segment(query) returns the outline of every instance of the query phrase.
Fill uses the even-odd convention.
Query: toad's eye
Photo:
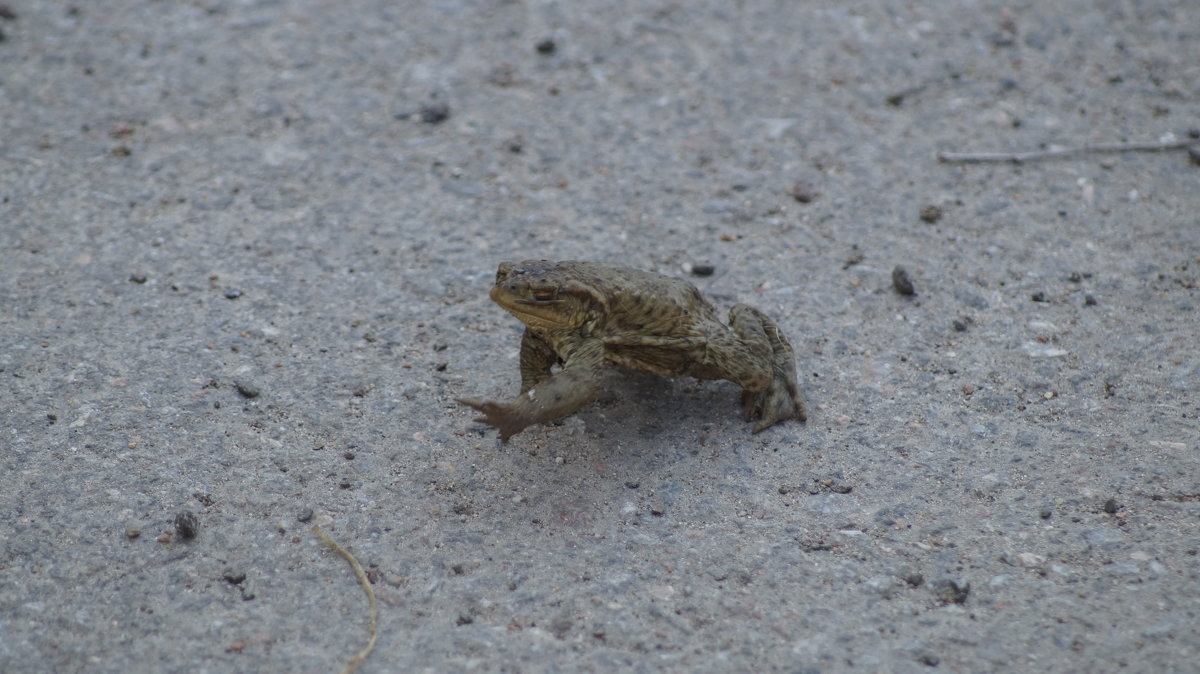
[[[556,292],[552,290],[536,290],[533,294],[533,299],[537,301],[550,301],[556,299]]]

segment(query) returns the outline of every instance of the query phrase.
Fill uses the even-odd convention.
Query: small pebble
[[[1084,297],[1084,302],[1085,306],[1096,306],[1097,302],[1096,298],[1090,294],[1086,294]]]
[[[443,122],[450,117],[450,108],[448,104],[444,102],[436,102],[422,106],[419,113],[421,121],[428,124],[438,124]]]
[[[147,276],[143,273],[138,272],[131,274],[129,279],[132,283],[143,284],[147,282]]]
[[[790,188],[789,193],[796,202],[803,203],[809,203],[813,201],[819,196],[819,192],[810,185],[803,182],[797,182]]]
[[[551,55],[556,51],[557,46],[554,40],[548,38],[538,42],[535,47],[536,51],[540,54],[545,55]]]
[[[1194,165],[1200,166],[1200,144],[1195,144],[1188,146],[1187,151],[1190,162]]]
[[[935,596],[944,603],[951,603],[960,604],[965,603],[969,595],[970,589],[969,583],[962,579],[952,578],[946,578],[938,581],[932,584],[931,589]]]
[[[1042,291],[1038,291],[1031,294],[1031,300],[1035,302],[1047,302],[1048,300],[1046,294]]]
[[[261,393],[261,389],[252,382],[244,380],[238,380],[234,382],[236,390],[244,397],[248,399],[253,399],[258,397]]]
[[[967,320],[960,318],[953,320],[952,325],[953,329],[958,332],[964,332],[969,328]]]
[[[903,266],[897,265],[892,272],[892,281],[894,289],[899,293],[903,295],[910,296],[915,295],[915,289],[907,271]]]
[[[1103,511],[1108,514],[1114,514],[1118,512],[1119,506],[1115,499],[1111,498],[1104,502],[1103,507]]]
[[[710,276],[715,272],[715,267],[710,264],[696,264],[691,266],[690,273],[694,275],[703,277]]]
[[[125,526],[125,533],[126,537],[130,539],[135,539],[141,536],[141,530],[138,526],[130,524]]]
[[[182,511],[176,514],[174,521],[176,532],[182,540],[189,540],[193,539],[197,536],[199,523],[197,518],[191,511]]]
[[[223,575],[224,580],[232,584],[237,585],[245,581],[246,577],[245,573],[237,570],[229,569],[224,572]]]
[[[1045,557],[1029,552],[1025,552],[1015,555],[1014,560],[1016,564],[1022,567],[1034,569],[1039,568],[1046,562]]]
[[[0,19],[11,21],[15,20],[19,17],[14,10],[10,7],[8,3],[0,3]]]
[[[920,219],[928,223],[935,223],[942,217],[943,213],[942,209],[936,205],[927,205],[920,210]]]
[[[297,515],[297,520],[306,523],[311,521],[314,516],[314,511],[310,508],[305,508],[300,511]]]
[[[224,296],[226,299],[233,300],[237,299],[241,297],[243,293],[240,289],[229,289],[225,291]]]

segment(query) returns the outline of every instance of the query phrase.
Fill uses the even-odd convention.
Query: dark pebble
[[[6,3],[0,3],[0,19],[11,21],[15,20],[19,17],[14,10]]]
[[[224,294],[225,299],[233,300],[237,299],[241,297],[243,293],[240,289],[228,289]]]
[[[919,587],[924,584],[924,576],[920,573],[915,571],[911,571],[904,574],[902,577],[905,583],[912,587]]]
[[[627,488],[632,489],[637,489],[640,487],[640,483],[635,481],[628,481],[624,483]]]
[[[1086,294],[1084,297],[1084,304],[1087,306],[1096,306],[1097,302],[1096,298],[1090,294]]]
[[[920,219],[928,223],[935,223],[942,217],[943,213],[942,209],[936,205],[927,205],[920,210]]]
[[[691,272],[693,275],[702,277],[711,276],[715,271],[715,267],[710,264],[696,264],[691,266]]]
[[[1045,507],[1039,510],[1039,517],[1044,520],[1052,518],[1052,509],[1048,507]]]
[[[259,387],[253,383],[245,380],[238,380],[234,382],[235,387],[239,394],[248,399],[253,399],[259,397],[261,391]]]
[[[197,518],[191,511],[182,511],[176,514],[174,521],[176,532],[181,539],[185,540],[189,540],[193,539],[197,536],[199,523]]]
[[[965,332],[968,328],[968,323],[966,320],[959,318],[961,319],[955,319],[952,324],[954,330],[958,332]]]
[[[935,596],[941,601],[945,603],[950,603],[961,604],[966,602],[970,591],[970,586],[968,582],[962,579],[954,578],[946,578],[937,581],[931,585],[931,589]]]
[[[147,276],[143,273],[133,273],[129,278],[130,281],[139,284],[144,284],[147,280]]]
[[[1046,294],[1042,291],[1038,291],[1031,294],[1031,300],[1035,302],[1047,302],[1048,300]]]
[[[793,185],[789,191],[794,200],[800,203],[809,203],[813,201],[819,196],[819,192],[810,185],[802,182],[798,182]]]
[[[1187,151],[1190,162],[1194,165],[1200,166],[1200,144],[1195,144],[1188,146]]]
[[[246,575],[244,572],[230,569],[225,571],[223,574],[223,579],[228,582],[235,585],[240,584],[245,581]]]
[[[437,102],[422,106],[419,113],[421,121],[428,124],[438,124],[443,122],[450,117],[450,106],[444,102]]]
[[[297,515],[297,520],[306,523],[311,521],[314,516],[314,511],[310,508],[305,508],[300,511]]]
[[[1104,502],[1103,507],[1103,511],[1108,514],[1114,514],[1118,512],[1119,506],[1115,499],[1111,498]]]
[[[556,51],[557,45],[553,39],[544,39],[536,44],[535,48],[538,53],[544,55],[551,55]]]
[[[517,80],[517,70],[510,64],[506,64],[502,63],[494,68],[488,76],[487,81],[497,86],[506,87],[515,84]]]
[[[940,662],[940,657],[931,651],[922,649],[915,654],[917,662],[930,667],[936,667]]]
[[[911,296],[915,294],[915,289],[913,284],[906,269],[902,266],[897,265],[892,272],[892,281],[894,289],[902,295]]]
[[[461,626],[473,624],[474,620],[471,616],[465,615],[459,615],[456,621],[456,625]]]

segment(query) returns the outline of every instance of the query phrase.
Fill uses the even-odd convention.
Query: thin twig
[[[1084,153],[1104,153],[1134,151],[1163,151],[1186,148],[1195,145],[1200,146],[1200,140],[1193,138],[1182,140],[1175,140],[1155,142],[1111,143],[1098,143],[1075,147],[1017,153],[964,153],[938,152],[937,157],[940,162],[1005,162],[1020,163],[1028,161],[1054,158]]]
[[[346,560],[352,567],[369,601],[370,609],[369,628],[371,635],[368,643],[342,670],[341,674],[350,674],[362,664],[374,648],[377,638],[377,626],[379,610],[375,594],[365,572],[359,562],[347,551],[340,546],[318,526],[314,525],[311,530],[320,537],[331,548]]]

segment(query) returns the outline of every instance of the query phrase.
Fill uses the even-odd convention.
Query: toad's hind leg
[[[748,305],[738,304],[731,309],[729,315],[730,326],[746,346],[758,356],[759,363],[765,361],[765,369],[769,369],[770,375],[768,382],[755,382],[750,386],[743,384],[742,407],[745,420],[760,419],[754,429],[755,434],[785,419],[797,418],[803,422],[806,418],[805,405],[797,384],[794,353],[790,344],[776,324],[762,312]]]

